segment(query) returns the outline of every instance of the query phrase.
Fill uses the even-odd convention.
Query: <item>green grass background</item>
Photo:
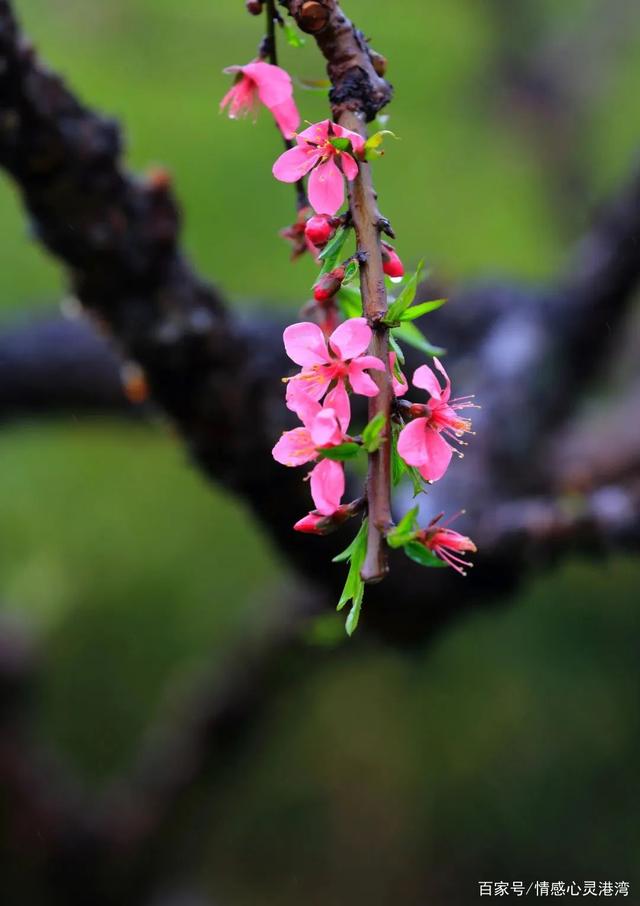
[[[200,814],[204,857],[189,869],[203,890],[223,891],[229,904],[424,903],[472,903],[481,877],[629,876],[638,866],[638,675],[637,566],[625,561],[572,565],[530,584],[511,608],[466,619],[424,654],[410,658],[355,648],[353,658],[315,672],[291,690],[222,791],[213,783]],[[235,645],[256,636],[278,616],[281,594],[292,578],[242,506],[194,472],[168,429],[70,422],[5,427],[0,436],[0,605],[7,619],[25,621],[41,641],[44,659],[37,729],[89,784],[100,784],[121,772],[172,692],[202,670],[226,662]],[[280,145],[270,121],[230,122],[216,108],[229,82],[221,68],[253,57],[262,25],[244,14],[239,0],[20,0],[16,8],[41,52],[89,103],[118,118],[126,131],[127,160],[136,171],[161,162],[171,169],[185,213],[185,245],[201,271],[221,286],[231,301],[296,309],[307,295],[312,272],[306,260],[291,267],[277,230],[291,220],[292,192],[269,176]],[[424,256],[441,276],[460,278],[501,274],[544,280],[559,269],[573,237],[531,136],[515,127],[495,82],[495,55],[504,38],[481,0],[345,0],[345,6],[387,58],[396,96],[388,126],[399,136],[375,170],[382,207],[398,232],[398,248],[409,262]],[[590,204],[617,184],[638,149],[640,15],[607,58],[575,151],[591,187],[572,229],[587,221]],[[0,305],[7,320],[58,301],[65,288],[64,272],[34,243],[13,188],[5,179],[0,184]],[[545,0],[534,5],[539,30],[570,38],[593,16],[608,16],[602,0]],[[299,78],[322,78],[322,65],[310,41],[303,50],[282,49],[283,62]],[[325,117],[325,98],[300,90],[297,97],[305,120]],[[174,870],[190,861],[178,845]]]

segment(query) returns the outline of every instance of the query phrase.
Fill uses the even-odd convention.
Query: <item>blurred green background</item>
[[[476,902],[477,880],[488,878],[640,879],[638,663],[638,566],[630,562],[570,563],[554,574],[531,582],[513,606],[465,619],[424,652],[408,658],[351,643],[351,656],[315,670],[288,692],[246,758],[216,792],[215,820],[200,815],[204,857],[192,870],[197,885],[231,904],[463,904]],[[45,660],[37,730],[89,784],[101,785],[121,773],[169,698],[204,668],[227,663],[235,646],[276,621],[291,577],[242,505],[195,473],[167,429],[74,421],[3,428],[0,438],[0,605],[7,619],[25,621],[41,641]],[[399,250],[409,262],[425,256],[440,276],[458,278],[505,274],[543,280],[557,271],[595,200],[617,185],[638,149],[637,97],[640,90],[640,15],[601,0],[529,0],[502,17],[498,0],[344,0],[347,10],[387,57],[396,95],[388,125],[398,136],[375,171],[383,210],[397,229]],[[217,282],[234,303],[297,308],[307,296],[312,270],[305,259],[291,268],[277,231],[292,219],[292,192],[269,177],[280,144],[267,114],[251,122],[231,122],[216,109],[229,83],[221,68],[253,58],[263,22],[246,16],[239,0],[21,0],[15,6],[41,52],[89,103],[118,118],[126,129],[128,162],[139,171],[159,162],[170,167],[185,211],[185,244],[201,271]],[[32,240],[13,187],[0,182],[0,301],[6,321],[60,300],[65,276]],[[501,78],[503,56],[533,54],[550,45],[560,61],[574,52],[574,113],[560,118],[568,137],[521,110]],[[304,49],[282,48],[282,63],[301,79],[323,78],[322,65],[310,40]],[[303,119],[324,118],[327,101],[320,93],[297,90]],[[579,172],[585,184],[577,204],[561,189],[567,172]],[[575,53],[596,30],[610,35],[589,54]],[[611,23],[614,13],[628,17],[617,34]]]

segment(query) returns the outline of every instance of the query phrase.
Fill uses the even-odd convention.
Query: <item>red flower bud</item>
[[[404,267],[400,258],[394,248],[387,243],[382,242],[382,248],[383,270],[386,275],[392,278],[401,278],[404,274]]]
[[[313,215],[307,222],[305,228],[305,234],[307,239],[314,245],[318,247],[323,247],[333,235],[335,231],[329,218],[323,215]]]
[[[319,303],[325,303],[335,295],[341,286],[345,271],[344,267],[340,266],[321,276],[313,287],[313,291],[314,299]]]
[[[263,10],[263,4],[262,0],[246,0],[246,8],[249,13],[256,16],[261,14]]]

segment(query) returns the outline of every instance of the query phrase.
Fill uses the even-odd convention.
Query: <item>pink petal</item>
[[[365,149],[365,139],[357,133],[347,129],[335,123],[331,123],[334,136],[348,138],[351,142],[352,146],[356,154],[362,154]]]
[[[298,140],[313,142],[315,144],[323,144],[328,140],[330,120],[325,120],[318,123],[313,124],[298,134]]]
[[[314,210],[319,214],[335,215],[344,202],[344,179],[343,175],[336,165],[334,158],[330,157],[312,170],[308,184],[308,195],[309,201]],[[292,152],[288,150],[283,157]],[[317,158],[318,152],[312,151]]]
[[[310,480],[312,497],[317,511],[322,515],[332,515],[338,508],[345,489],[344,467],[339,463],[325,458],[319,462],[311,472]]]
[[[452,450],[440,434],[428,426],[428,421],[424,417],[414,420],[404,427],[398,438],[398,453],[407,464],[418,468],[425,479],[435,481],[442,477],[446,471],[452,456]]]
[[[441,397],[443,401],[448,401],[450,396],[451,390],[451,382],[447,373],[444,367],[441,363],[437,357],[434,357],[434,365],[443,376],[445,380],[445,389],[441,393]]]
[[[423,465],[419,467],[420,474],[428,481],[436,481],[443,477],[446,472],[451,460],[453,453],[452,449],[448,443],[443,439],[441,435],[432,429],[429,429],[427,443],[429,454],[428,461]]]
[[[319,325],[311,322],[299,322],[287,327],[283,333],[283,337],[286,353],[296,364],[305,367],[327,363],[329,359],[325,338]]]
[[[427,391],[435,400],[440,401],[442,398],[442,389],[433,371],[427,365],[421,365],[415,372],[413,376],[413,382],[414,386]]]
[[[347,319],[335,329],[329,339],[329,346],[342,361],[347,361],[361,355],[368,348],[372,335],[372,331],[364,317]]]
[[[298,377],[291,380],[287,383],[286,403],[288,408],[298,416],[306,427],[309,427],[313,420],[321,410],[320,404],[309,392],[308,382],[305,382]]]
[[[303,390],[305,396],[314,401],[320,400],[326,391],[331,381],[326,369],[321,366],[314,366],[309,369],[303,369],[299,374],[294,376],[287,381],[286,406],[304,420],[299,410],[303,411],[304,400],[301,404],[297,398],[297,392],[296,385]]]
[[[350,399],[343,382],[341,380],[333,390],[327,394],[324,405],[334,410],[343,434],[348,431],[351,415]]]
[[[223,98],[220,104],[221,111],[225,106],[229,105],[229,117],[235,119],[248,113],[253,109],[255,102],[255,90],[253,82],[248,78],[244,76],[239,81],[235,83],[229,91]]]
[[[341,152],[340,156],[340,160],[344,174],[348,180],[354,180],[358,174],[358,165],[352,156],[346,152]]]
[[[342,432],[339,425],[335,411],[330,408],[323,408],[314,419],[311,428],[311,438],[316,448],[338,445],[342,442]]]
[[[275,162],[272,169],[272,172],[275,178],[286,183],[296,182],[304,176],[315,164],[320,156],[320,152],[308,145],[303,146],[297,145],[292,148],[284,152]]]
[[[300,115],[292,97],[278,105],[271,107],[271,112],[275,120],[278,127],[286,139],[292,139],[300,122]]]
[[[292,467],[298,466],[314,460],[317,454],[309,432],[306,428],[301,427],[283,433],[281,437],[272,450],[272,456],[278,462],[284,465]]]
[[[291,78],[284,69],[258,60],[242,67],[243,73],[255,82],[260,100],[266,107],[270,109],[292,98],[293,90]]]
[[[389,352],[389,360],[394,394],[397,398],[402,396],[408,391],[408,383],[402,371],[398,368],[397,372],[400,376],[400,379],[396,375],[396,359],[397,357],[395,352]]]
[[[366,372],[363,366],[359,365],[359,359],[350,364],[348,375],[352,390],[357,394],[368,397],[373,397],[379,394],[379,388],[370,376]]]

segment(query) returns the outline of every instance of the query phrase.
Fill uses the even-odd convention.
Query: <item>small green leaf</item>
[[[411,322],[405,322],[400,326],[393,329],[394,336],[397,338],[430,356],[441,356],[445,354],[446,350],[440,347],[433,346],[417,327]]]
[[[446,564],[431,551],[419,542],[411,541],[404,546],[405,554],[412,560],[421,565],[427,567],[446,568]]]
[[[368,161],[383,156],[384,151],[380,149],[386,135],[398,140],[398,137],[390,130],[383,129],[375,133],[368,138],[365,144],[365,155]]]
[[[293,27],[289,24],[283,21],[282,25],[287,43],[294,48],[300,48],[304,46],[306,42],[304,37]]]
[[[359,267],[358,263],[355,259],[351,259],[348,263],[345,269],[345,273],[343,279],[343,284],[348,283],[358,276],[359,272]]]
[[[409,277],[395,301],[389,307],[387,313],[384,319],[386,323],[394,323],[399,321],[402,314],[414,301],[423,266],[423,262],[421,261],[415,273]]]
[[[395,337],[390,332],[389,338],[389,342],[391,350],[396,353],[397,361],[400,365],[405,365],[405,357],[403,352]]]
[[[353,541],[346,550],[334,558],[334,562],[341,562],[348,559],[350,563],[347,579],[337,606],[337,610],[341,610],[351,599],[354,603],[351,611],[356,611],[348,622],[347,631],[350,635],[357,625],[364,592],[364,584],[360,576],[360,572],[366,555],[367,541],[368,520],[364,519],[359,531]],[[352,628],[349,633],[349,624]]]
[[[331,88],[331,82],[327,79],[313,79],[297,78],[297,82],[300,86],[302,88],[309,91],[325,93]]]
[[[345,461],[353,459],[357,456],[362,448],[359,444],[352,442],[346,442],[341,444],[321,449],[320,454],[322,458],[337,461]]]
[[[412,321],[428,313],[436,310],[442,306],[447,300],[445,299],[439,299],[410,306],[408,309],[403,312],[399,318],[400,322]]]
[[[391,463],[392,483],[394,487],[399,484],[407,469],[406,465],[398,453],[397,448],[397,441],[400,430],[400,426],[394,423],[392,427],[392,446]]]
[[[351,147],[351,143],[349,139],[345,137],[336,137],[329,139],[329,143],[335,148],[340,151],[348,151]]]
[[[364,584],[361,579],[353,597],[353,604],[346,620],[345,626],[347,634],[351,637],[358,625],[364,594]]]
[[[413,541],[417,530],[416,519],[419,509],[417,506],[406,513],[395,528],[387,534],[386,539],[388,544],[393,548],[398,548],[404,546],[408,541]]]
[[[385,412],[380,412],[367,424],[362,433],[362,439],[364,448],[370,453],[377,451],[382,443],[382,439],[381,434],[385,426]]]
[[[322,275],[332,270],[336,265],[341,256],[342,250],[347,239],[348,231],[344,226],[338,229],[333,237],[327,244],[319,256],[323,263],[320,273]]]

